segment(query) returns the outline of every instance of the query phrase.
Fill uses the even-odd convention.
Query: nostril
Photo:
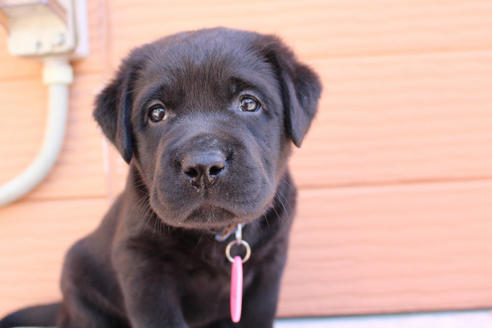
[[[195,168],[191,167],[187,169],[184,172],[184,173],[187,177],[192,178],[192,179],[197,177],[198,176],[198,172]]]
[[[183,158],[180,164],[182,177],[197,188],[212,186],[224,173],[227,169],[226,160],[225,156],[219,151],[196,151],[188,154]]]
[[[223,171],[224,167],[225,166],[221,166],[213,165],[209,170],[209,176],[212,177],[216,177]]]

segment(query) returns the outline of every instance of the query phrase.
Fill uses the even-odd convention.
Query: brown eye
[[[240,103],[240,107],[241,111],[246,112],[254,112],[258,111],[261,107],[261,106],[258,100],[251,96],[245,96],[241,98]]]
[[[161,104],[156,104],[150,108],[149,115],[150,120],[153,122],[158,122],[163,120],[167,118],[167,112],[163,105]]]

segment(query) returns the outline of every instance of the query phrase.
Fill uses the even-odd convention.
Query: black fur
[[[56,316],[58,315],[60,308],[60,303],[56,303],[50,304],[29,307],[12,313],[0,321],[0,328],[9,327],[32,326],[55,326],[56,322]]]
[[[291,140],[299,147],[315,114],[322,86],[315,73],[297,60],[291,51],[276,37],[249,32],[217,28],[177,34],[135,49],[122,64],[115,79],[98,95],[94,116],[105,134],[116,146],[130,166],[126,188],[113,205],[96,231],[76,243],[66,256],[61,284],[63,299],[58,309],[42,315],[29,310],[9,317],[0,322],[0,328],[24,325],[57,324],[59,328],[86,327],[272,327],[282,272],[286,260],[288,236],[295,208],[296,194],[286,163],[291,150]],[[224,255],[225,243],[214,240],[215,232],[241,222],[246,224],[243,235],[252,247],[252,257],[244,266],[244,302],[241,322],[234,326],[230,320],[228,302],[230,266]],[[256,97],[263,107],[257,112],[244,112],[239,109],[240,101],[246,94]],[[166,120],[150,123],[148,111],[158,101],[167,109]],[[191,155],[192,171],[186,167]]]

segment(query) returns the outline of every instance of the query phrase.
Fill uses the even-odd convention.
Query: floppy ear
[[[276,36],[269,35],[263,37],[262,44],[262,52],[267,59],[274,67],[281,87],[282,99],[285,111],[285,125],[288,133],[294,144],[298,147],[300,147],[304,137],[308,130],[317,111],[318,102],[322,88],[320,81],[316,73],[307,66],[299,62],[291,50]]]
[[[126,162],[129,163],[133,154],[133,146],[131,120],[131,114],[133,85],[138,73],[139,66],[128,59],[122,63],[116,76],[103,90],[96,98],[93,116],[100,126],[105,135],[115,146],[119,151]]]

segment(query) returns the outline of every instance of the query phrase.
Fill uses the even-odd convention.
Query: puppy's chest
[[[182,302],[182,307],[186,320],[191,326],[196,325],[198,326],[204,323],[229,317],[230,274],[231,274],[229,265],[227,263],[226,267],[222,266],[218,268],[199,268],[186,272],[181,283],[183,287]],[[253,272],[244,272],[244,293],[247,289],[251,285],[253,278]]]

